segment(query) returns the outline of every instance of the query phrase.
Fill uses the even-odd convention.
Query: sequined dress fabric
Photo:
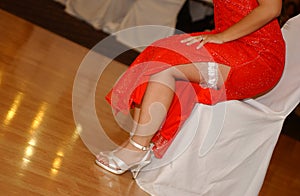
[[[214,62],[230,66],[231,68],[223,87],[218,89],[203,88],[200,84],[184,81],[176,81],[176,87],[175,94],[164,123],[154,136],[152,140],[154,144],[153,151],[156,157],[161,158],[166,151],[182,125],[188,117],[196,103],[201,103],[211,105],[228,100],[240,100],[253,97],[272,89],[280,79],[283,71],[285,56],[285,45],[278,22],[275,19],[260,29],[246,36],[236,40],[222,44],[216,44],[208,43],[198,51],[195,46],[190,46],[180,43],[181,40],[191,36],[207,33],[216,33],[221,32],[236,23],[253,10],[258,4],[256,0],[214,0],[214,15],[215,29],[210,32],[200,32],[189,34],[183,34],[171,36],[157,41],[146,48],[135,60],[129,68],[114,86],[106,98],[116,112],[121,112],[128,113],[130,109],[136,104],[140,104],[146,89],[149,78],[151,75],[163,70],[172,66],[194,62]]]

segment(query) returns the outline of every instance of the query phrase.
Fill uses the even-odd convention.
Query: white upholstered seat
[[[200,104],[196,105],[190,117],[185,124],[170,147],[163,159],[156,159],[140,173],[137,182],[142,189],[153,195],[197,195],[206,196],[210,195],[219,196],[251,196],[258,195],[262,185],[273,151],[278,139],[284,121],[287,116],[297,105],[300,99],[300,41],[298,33],[300,32],[300,14],[287,22],[282,30],[287,47],[286,58],[286,65],[282,79],[274,89],[265,95],[256,99],[252,99],[241,101],[231,101],[213,106],[208,106]]]

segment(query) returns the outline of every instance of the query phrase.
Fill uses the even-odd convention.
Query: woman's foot
[[[117,149],[110,152],[100,152],[98,156],[97,154],[96,164],[105,169],[115,174],[122,174],[130,169],[133,173],[135,179],[137,175],[141,168],[145,166],[151,162],[150,146],[143,146],[136,142],[131,138],[127,141],[127,142]]]

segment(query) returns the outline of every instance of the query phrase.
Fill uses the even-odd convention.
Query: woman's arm
[[[232,26],[221,33],[220,32],[220,36],[222,40],[222,42],[226,42],[234,40],[240,38],[253,32],[257,30],[262,27],[275,18],[279,16],[281,12],[282,2],[281,0],[258,0],[259,6],[256,8],[245,17],[237,23]]]
[[[259,5],[251,12],[241,20],[224,31],[220,33],[197,36],[195,37],[186,39],[181,42],[186,43],[189,45],[199,42],[201,43],[196,47],[198,48],[202,47],[206,43],[216,43],[220,44],[226,42],[232,41],[247,35],[257,30],[262,27],[275,18],[280,15],[282,4],[282,0],[258,0]]]

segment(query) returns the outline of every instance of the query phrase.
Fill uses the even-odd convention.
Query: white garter
[[[217,89],[218,77],[218,64],[214,62],[210,62],[206,63],[209,65],[205,66],[202,66],[198,67],[200,70],[200,74],[203,76],[204,80],[202,80],[199,84],[200,86],[204,88],[208,88]]]

